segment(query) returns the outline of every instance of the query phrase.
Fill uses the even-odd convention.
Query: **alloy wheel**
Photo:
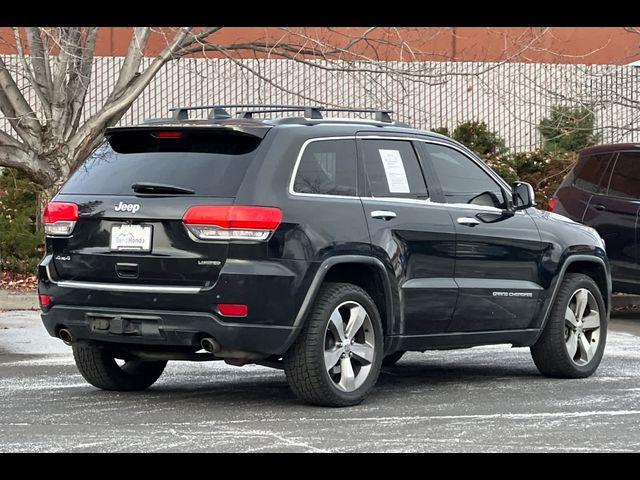
[[[565,316],[565,327],[564,332],[566,348],[569,356],[576,365],[582,366],[588,364],[594,356],[598,348],[600,337],[601,319],[596,300],[592,293],[583,287],[574,292],[566,309]]]
[[[355,301],[348,301],[341,304],[332,312],[325,332],[324,359],[325,368],[334,384],[339,389],[345,392],[352,392],[358,389],[365,381],[370,373],[375,351],[375,334],[371,319],[365,308]]]

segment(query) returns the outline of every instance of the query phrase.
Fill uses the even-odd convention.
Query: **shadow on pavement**
[[[288,387],[284,373],[277,371],[244,372],[232,373],[227,371],[219,378],[215,378],[216,373],[213,369],[210,376],[206,371],[177,373],[170,374],[148,390],[141,392],[111,392],[96,390],[89,386],[81,392],[85,401],[114,402],[121,403],[142,402],[149,408],[207,408],[212,406],[236,409],[244,405],[255,407],[261,405],[276,408],[281,405],[298,409],[317,408],[300,403]],[[441,365],[410,360],[405,360],[392,367],[384,367],[367,403],[391,390],[395,396],[417,389],[426,392],[438,393],[438,388],[447,385],[459,385],[491,388],[497,382],[518,382],[522,380],[549,380],[540,375],[533,364],[526,366],[505,364],[501,365]],[[188,376],[188,382],[183,378]]]

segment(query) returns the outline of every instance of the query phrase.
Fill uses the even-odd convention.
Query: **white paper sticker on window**
[[[400,153],[398,150],[391,150],[379,149],[379,151],[387,180],[390,193],[410,193],[408,181]]]

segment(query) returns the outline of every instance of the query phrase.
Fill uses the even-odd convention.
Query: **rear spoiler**
[[[106,129],[105,136],[111,147],[116,153],[173,152],[199,152],[206,153],[239,154],[247,153],[257,148],[268,131],[271,127],[236,125],[191,125],[164,123],[158,124],[128,127],[114,127]]]
[[[235,132],[257,137],[262,139],[272,127],[268,125],[247,125],[247,122],[240,122],[228,121],[223,124],[219,124],[213,125],[209,122],[191,122],[187,124],[184,122],[171,122],[166,120],[138,126],[110,127],[106,129],[105,136],[107,139],[111,136],[117,133],[128,132],[135,132],[172,131],[180,131],[187,132],[192,131],[218,133]]]

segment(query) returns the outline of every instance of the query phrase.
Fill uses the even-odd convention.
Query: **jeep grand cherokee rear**
[[[447,349],[499,343],[530,347],[535,364],[544,375],[571,378],[587,377],[596,370],[604,352],[612,281],[603,242],[595,230],[533,207],[532,187],[520,182],[510,187],[470,151],[451,139],[393,122],[387,112],[375,112],[377,120],[323,119],[319,108],[284,106],[244,112],[240,118],[218,117],[216,108],[208,121],[175,120],[107,131],[107,141],[77,170],[45,210],[46,254],[39,268],[39,293],[46,330],[71,345],[79,371],[92,385],[109,390],[141,390],[157,381],[168,360],[222,360],[235,365],[256,363],[284,369],[293,392],[304,401],[320,405],[343,406],[361,402],[375,384],[382,365],[391,366],[408,350]],[[257,120],[253,113],[304,110],[304,117]]]
[[[41,302],[45,303],[44,322],[50,334],[67,336],[68,340],[96,341],[117,349],[129,344],[157,355],[179,348],[186,358],[201,347],[203,338],[213,339],[206,344],[222,359],[235,349],[266,355],[278,353],[292,331],[277,321],[294,314],[291,306],[269,300],[281,292],[291,291],[296,275],[283,263],[275,265],[269,260],[268,241],[282,221],[281,209],[271,206],[233,204],[246,172],[262,157],[261,144],[269,128],[257,128],[248,133],[234,128],[195,127],[187,128],[156,128],[114,129],[107,134],[107,141],[80,167],[46,208],[44,216],[47,244],[46,256],[40,267]]]

